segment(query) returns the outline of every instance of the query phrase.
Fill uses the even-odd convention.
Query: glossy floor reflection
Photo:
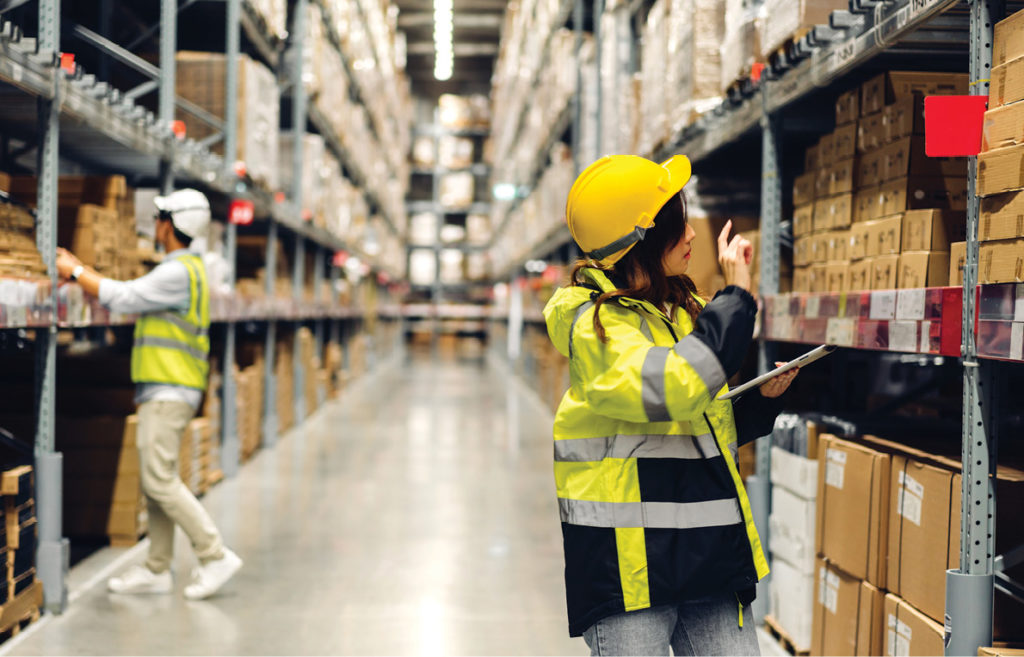
[[[144,598],[110,596],[101,585],[84,593],[63,617],[55,618],[15,646],[10,654],[182,654],[440,654],[587,654],[583,641],[567,637],[559,527],[551,469],[550,415],[533,396],[485,361],[419,354],[406,356],[362,382],[246,466],[237,478],[219,486],[204,499],[229,543],[246,560],[246,567],[219,597],[203,602],[186,602],[180,594],[194,560],[180,531],[176,563],[179,576],[174,595]]]

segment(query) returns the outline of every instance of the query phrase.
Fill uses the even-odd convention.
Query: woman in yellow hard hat
[[[584,637],[594,654],[692,654],[754,655],[760,653],[749,609],[757,581],[769,572],[736,462],[738,446],[770,433],[795,369],[736,402],[716,400],[741,365],[751,343],[757,304],[749,292],[751,244],[738,235],[730,239],[731,221],[718,238],[718,259],[728,284],[711,302],[704,302],[686,273],[691,258],[713,255],[690,252],[694,231],[687,221],[682,189],[690,177],[690,162],[681,155],[660,164],[633,155],[614,155],[595,162],[579,176],[568,195],[567,220],[572,236],[584,253],[568,287],[558,290],[544,310],[550,338],[570,362],[571,384],[560,405],[554,424],[556,484],[562,524],[570,635]]]

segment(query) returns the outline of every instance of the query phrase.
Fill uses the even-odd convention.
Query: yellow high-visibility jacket
[[[715,401],[726,386],[726,373],[716,353],[695,335],[690,317],[680,309],[674,322],[662,311],[647,301],[628,299],[604,303],[599,314],[609,342],[601,343],[593,327],[594,297],[616,288],[602,270],[584,269],[590,287],[577,286],[559,289],[544,309],[549,336],[560,352],[570,358],[571,386],[562,399],[554,424],[554,471],[563,532],[569,631],[575,637],[604,617],[659,605],[679,603],[725,592],[736,592],[743,604],[752,600],[752,587],[769,571],[736,462],[737,432],[731,401]],[[755,309],[743,309],[750,317],[742,353],[749,347]],[[709,314],[736,301],[726,299],[724,304],[712,302],[704,312]],[[726,313],[715,320],[720,324],[729,319]],[[745,291],[744,304],[755,305]]]

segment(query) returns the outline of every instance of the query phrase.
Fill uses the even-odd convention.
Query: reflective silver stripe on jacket
[[[637,458],[696,459],[715,458],[719,453],[714,437],[709,434],[699,436],[681,435],[619,435],[604,437],[554,440],[555,462],[595,462],[607,458]]]
[[[179,315],[173,312],[162,312],[158,313],[154,313],[153,316],[162,320],[168,322],[185,331],[191,335],[201,337],[207,336],[209,331],[208,327],[196,326]]]
[[[637,502],[627,503],[599,502],[559,498],[559,505],[562,522],[575,525],[608,528],[690,529],[733,525],[743,523],[743,518],[737,499],[733,498],[690,503]]]
[[[649,422],[661,422],[672,421],[667,408],[665,378],[666,366],[670,348],[666,347],[653,346],[647,352],[642,368],[642,400]]]
[[[645,317],[641,316],[641,325],[640,329],[642,333],[647,339],[653,343],[655,341],[651,329]]]
[[[573,342],[573,335],[576,324],[582,316],[587,310],[595,305],[593,301],[587,301],[578,308],[575,315],[572,323],[570,327],[568,344],[569,356],[571,360],[573,350],[572,346]]]
[[[184,352],[189,355],[197,359],[206,360],[208,356],[207,352],[203,350],[194,348],[186,344],[170,339],[147,336],[143,335],[135,338],[135,347],[152,347],[172,349]]]
[[[685,359],[698,374],[709,391],[713,399],[724,386],[727,378],[720,362],[712,350],[695,335],[691,334],[678,341],[673,348],[676,354]]]

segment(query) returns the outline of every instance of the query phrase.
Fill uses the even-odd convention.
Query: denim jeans
[[[715,655],[760,656],[755,626],[749,605],[743,609],[743,628],[739,627],[739,609],[736,595],[731,594],[669,606],[659,606],[604,618],[585,631],[584,638],[593,656],[616,655],[669,655],[670,646],[675,655]]]

